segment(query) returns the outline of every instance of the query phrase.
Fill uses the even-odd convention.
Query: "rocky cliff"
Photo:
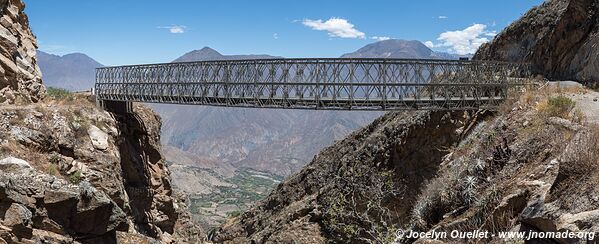
[[[243,243],[252,241],[273,243],[290,242],[294,240],[304,243],[325,243],[327,239],[341,242],[356,241],[361,237],[367,238],[382,220],[392,223],[409,221],[411,207],[416,199],[405,197],[416,195],[426,180],[434,176],[444,153],[437,149],[451,147],[460,137],[464,129],[457,129],[468,124],[473,118],[464,117],[462,113],[426,112],[390,113],[378,119],[368,126],[352,134],[345,139],[322,151],[302,170],[289,178],[277,187],[272,194],[255,207],[228,223],[215,235],[214,240],[225,242]],[[370,205],[375,206],[369,213],[360,213],[361,210]],[[388,208],[394,209],[393,214],[389,214]]]
[[[510,61],[519,62],[528,62],[535,66],[537,72],[551,79],[558,79],[575,80],[587,82],[596,82],[599,78],[599,58],[596,54],[599,50],[599,4],[593,0],[553,0],[545,2],[539,6],[532,9],[496,36],[492,42],[482,45],[477,52],[473,59]]]
[[[45,241],[51,242],[68,241],[109,243],[117,240],[126,241],[133,237],[160,240],[167,243],[175,242],[181,236],[199,237],[199,230],[191,228],[184,204],[179,202],[172,191],[169,172],[164,163],[159,142],[160,118],[144,106],[135,106],[135,113],[128,115],[114,115],[97,108],[90,97],[83,95],[73,95],[65,101],[46,101],[36,105],[0,107],[1,118],[0,123],[0,183],[0,238],[8,242]]]
[[[133,113],[117,115],[109,113],[96,106],[94,98],[89,94],[77,94],[55,91],[43,99],[45,92],[36,63],[36,41],[28,26],[27,16],[23,12],[24,4],[19,0],[0,0],[1,15],[0,20],[1,51],[0,60],[0,243],[194,243],[201,242],[201,230],[192,223],[184,202],[173,193],[169,171],[165,164],[160,145],[160,118],[151,110],[142,106],[135,106]]]
[[[20,0],[0,0],[0,103],[29,102],[38,102],[45,94],[45,89],[41,81],[41,73],[37,64],[36,53],[37,45],[35,37],[29,28],[28,17],[24,12],[25,4]]]
[[[559,231],[599,231],[599,202],[596,197],[598,189],[595,183],[599,174],[599,110],[598,93],[578,88],[565,91],[551,87],[526,92],[519,98],[505,104],[497,114],[476,114],[469,116],[459,113],[432,112],[390,113],[321,152],[302,170],[279,185],[272,194],[248,211],[230,221],[209,236],[215,241],[229,243],[289,243],[296,241],[303,243],[388,243],[393,241],[429,243],[424,240],[398,238],[396,230],[433,231],[444,232],[481,230],[496,234],[502,231],[552,232]],[[544,240],[564,243],[585,242],[585,238],[566,240],[557,238]],[[438,242],[460,243],[466,239],[444,239]]]

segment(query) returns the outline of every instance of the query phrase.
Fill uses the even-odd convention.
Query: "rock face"
[[[39,104],[19,107],[10,106],[0,107],[0,215],[0,238],[8,242],[45,241],[52,243],[66,241],[109,243],[128,240],[136,236],[171,244],[176,241],[201,242],[201,230],[195,226],[187,215],[185,205],[173,193],[170,182],[170,174],[164,163],[159,142],[160,119],[154,112],[142,106],[136,106],[134,115],[114,115],[97,108],[92,99],[84,95],[76,95],[69,101],[62,101],[56,104],[48,101]]]
[[[90,94],[71,94],[58,100],[47,99],[39,102],[44,93],[36,60],[36,47],[35,38],[29,29],[27,16],[23,13],[24,5],[21,0],[0,0],[0,83],[0,103],[12,103],[40,102],[34,104],[12,105],[0,105],[0,243],[136,243],[140,241],[169,243],[201,241],[201,230],[191,222],[184,204],[173,193],[170,182],[170,174],[165,165],[160,146],[160,119],[154,112],[142,106],[135,106],[135,113],[120,115],[110,114],[97,107]]]
[[[265,199],[250,210],[231,220],[209,236],[216,242],[235,243],[291,243],[295,240],[302,243],[412,243],[463,243],[466,239],[444,239],[435,241],[423,239],[402,239],[395,234],[398,229],[426,232],[485,231],[495,234],[506,231],[543,232],[595,232],[599,230],[599,204],[597,182],[599,178],[599,124],[584,118],[593,118],[597,113],[596,106],[581,102],[591,100],[599,94],[577,88],[562,92],[564,100],[571,100],[579,104],[556,113],[550,100],[557,91],[546,88],[540,91],[529,91],[514,102],[508,103],[496,114],[477,114],[465,117],[458,113],[428,112],[406,113],[389,113],[318,154],[305,168],[282,183]],[[533,243],[587,243],[589,236],[572,239],[534,239]],[[500,243],[506,240],[488,237],[484,242]]]
[[[41,73],[37,64],[36,52],[37,46],[35,37],[29,28],[28,17],[24,12],[25,4],[20,0],[1,0],[0,5],[0,103],[29,102],[37,102],[45,95],[45,89],[41,81]]]
[[[304,169],[290,177],[276,188],[273,193],[253,208],[225,225],[212,238],[218,242],[248,243],[254,241],[258,243],[290,243],[295,240],[304,243],[324,243],[328,240],[344,243],[359,241],[359,237],[366,237],[370,235],[367,229],[375,228],[375,222],[382,220],[393,222],[409,220],[410,207],[415,200],[403,197],[417,194],[424,180],[432,177],[442,159],[443,153],[437,148],[449,147],[460,138],[460,133],[455,131],[467,121],[460,113],[428,112],[415,113],[390,113],[376,120],[370,125],[352,134],[345,139],[322,151]],[[396,214],[391,216],[377,210],[359,219],[357,212],[370,203],[380,202],[382,208],[392,208]],[[348,236],[347,229],[354,231],[354,236]]]
[[[532,64],[538,73],[542,74],[551,79],[574,80],[586,82],[593,82],[599,80],[599,58],[596,54],[599,50],[599,6],[595,0],[550,0],[530,10],[521,18],[502,31],[493,41],[480,47],[473,59],[496,60],[518,62],[527,62]]]

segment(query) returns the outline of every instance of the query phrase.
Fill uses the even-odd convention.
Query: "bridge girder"
[[[242,107],[309,109],[356,110],[475,109],[483,108],[492,109],[499,105],[507,95],[510,87],[523,84],[530,75],[528,65],[511,63],[480,61],[434,60],[380,59],[264,59],[256,60],[212,61],[124,66],[98,68],[96,76],[95,94],[98,100],[136,102],[165,103]]]

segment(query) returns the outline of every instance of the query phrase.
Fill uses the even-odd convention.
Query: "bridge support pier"
[[[120,101],[100,100],[98,102],[101,107],[105,110],[112,113],[119,114],[128,114],[133,112],[133,109],[132,102]]]

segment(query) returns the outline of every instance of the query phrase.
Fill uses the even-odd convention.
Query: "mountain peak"
[[[434,58],[434,52],[419,41],[413,40],[390,39],[388,40],[380,41],[373,43],[367,45],[355,52],[343,55],[342,58],[408,58],[423,59]]]
[[[173,61],[174,62],[185,62],[200,61],[215,60],[219,60],[223,58],[223,55],[221,54],[217,51],[209,47],[203,47],[203,48],[189,52],[180,57]]]
[[[211,48],[207,46],[206,46],[202,48],[201,49],[192,51],[192,52],[196,52],[210,54],[215,54],[222,55],[219,52],[214,49]]]
[[[82,53],[75,53],[67,54],[62,56],[48,53],[38,50],[37,54],[39,67],[42,72],[43,81],[47,86],[63,88],[73,91],[79,91],[88,90],[94,85],[95,79],[95,69],[104,66],[87,55]]]
[[[433,51],[421,42],[416,40],[389,39],[369,44],[352,53],[350,53],[340,56],[343,58],[388,58],[411,59],[458,59],[459,56],[451,54]]]
[[[201,49],[192,51],[187,53],[172,62],[192,62],[199,61],[222,60],[229,60],[250,59],[266,59],[281,58],[273,56],[261,54],[255,55],[223,55],[217,51],[209,47],[204,47]]]

